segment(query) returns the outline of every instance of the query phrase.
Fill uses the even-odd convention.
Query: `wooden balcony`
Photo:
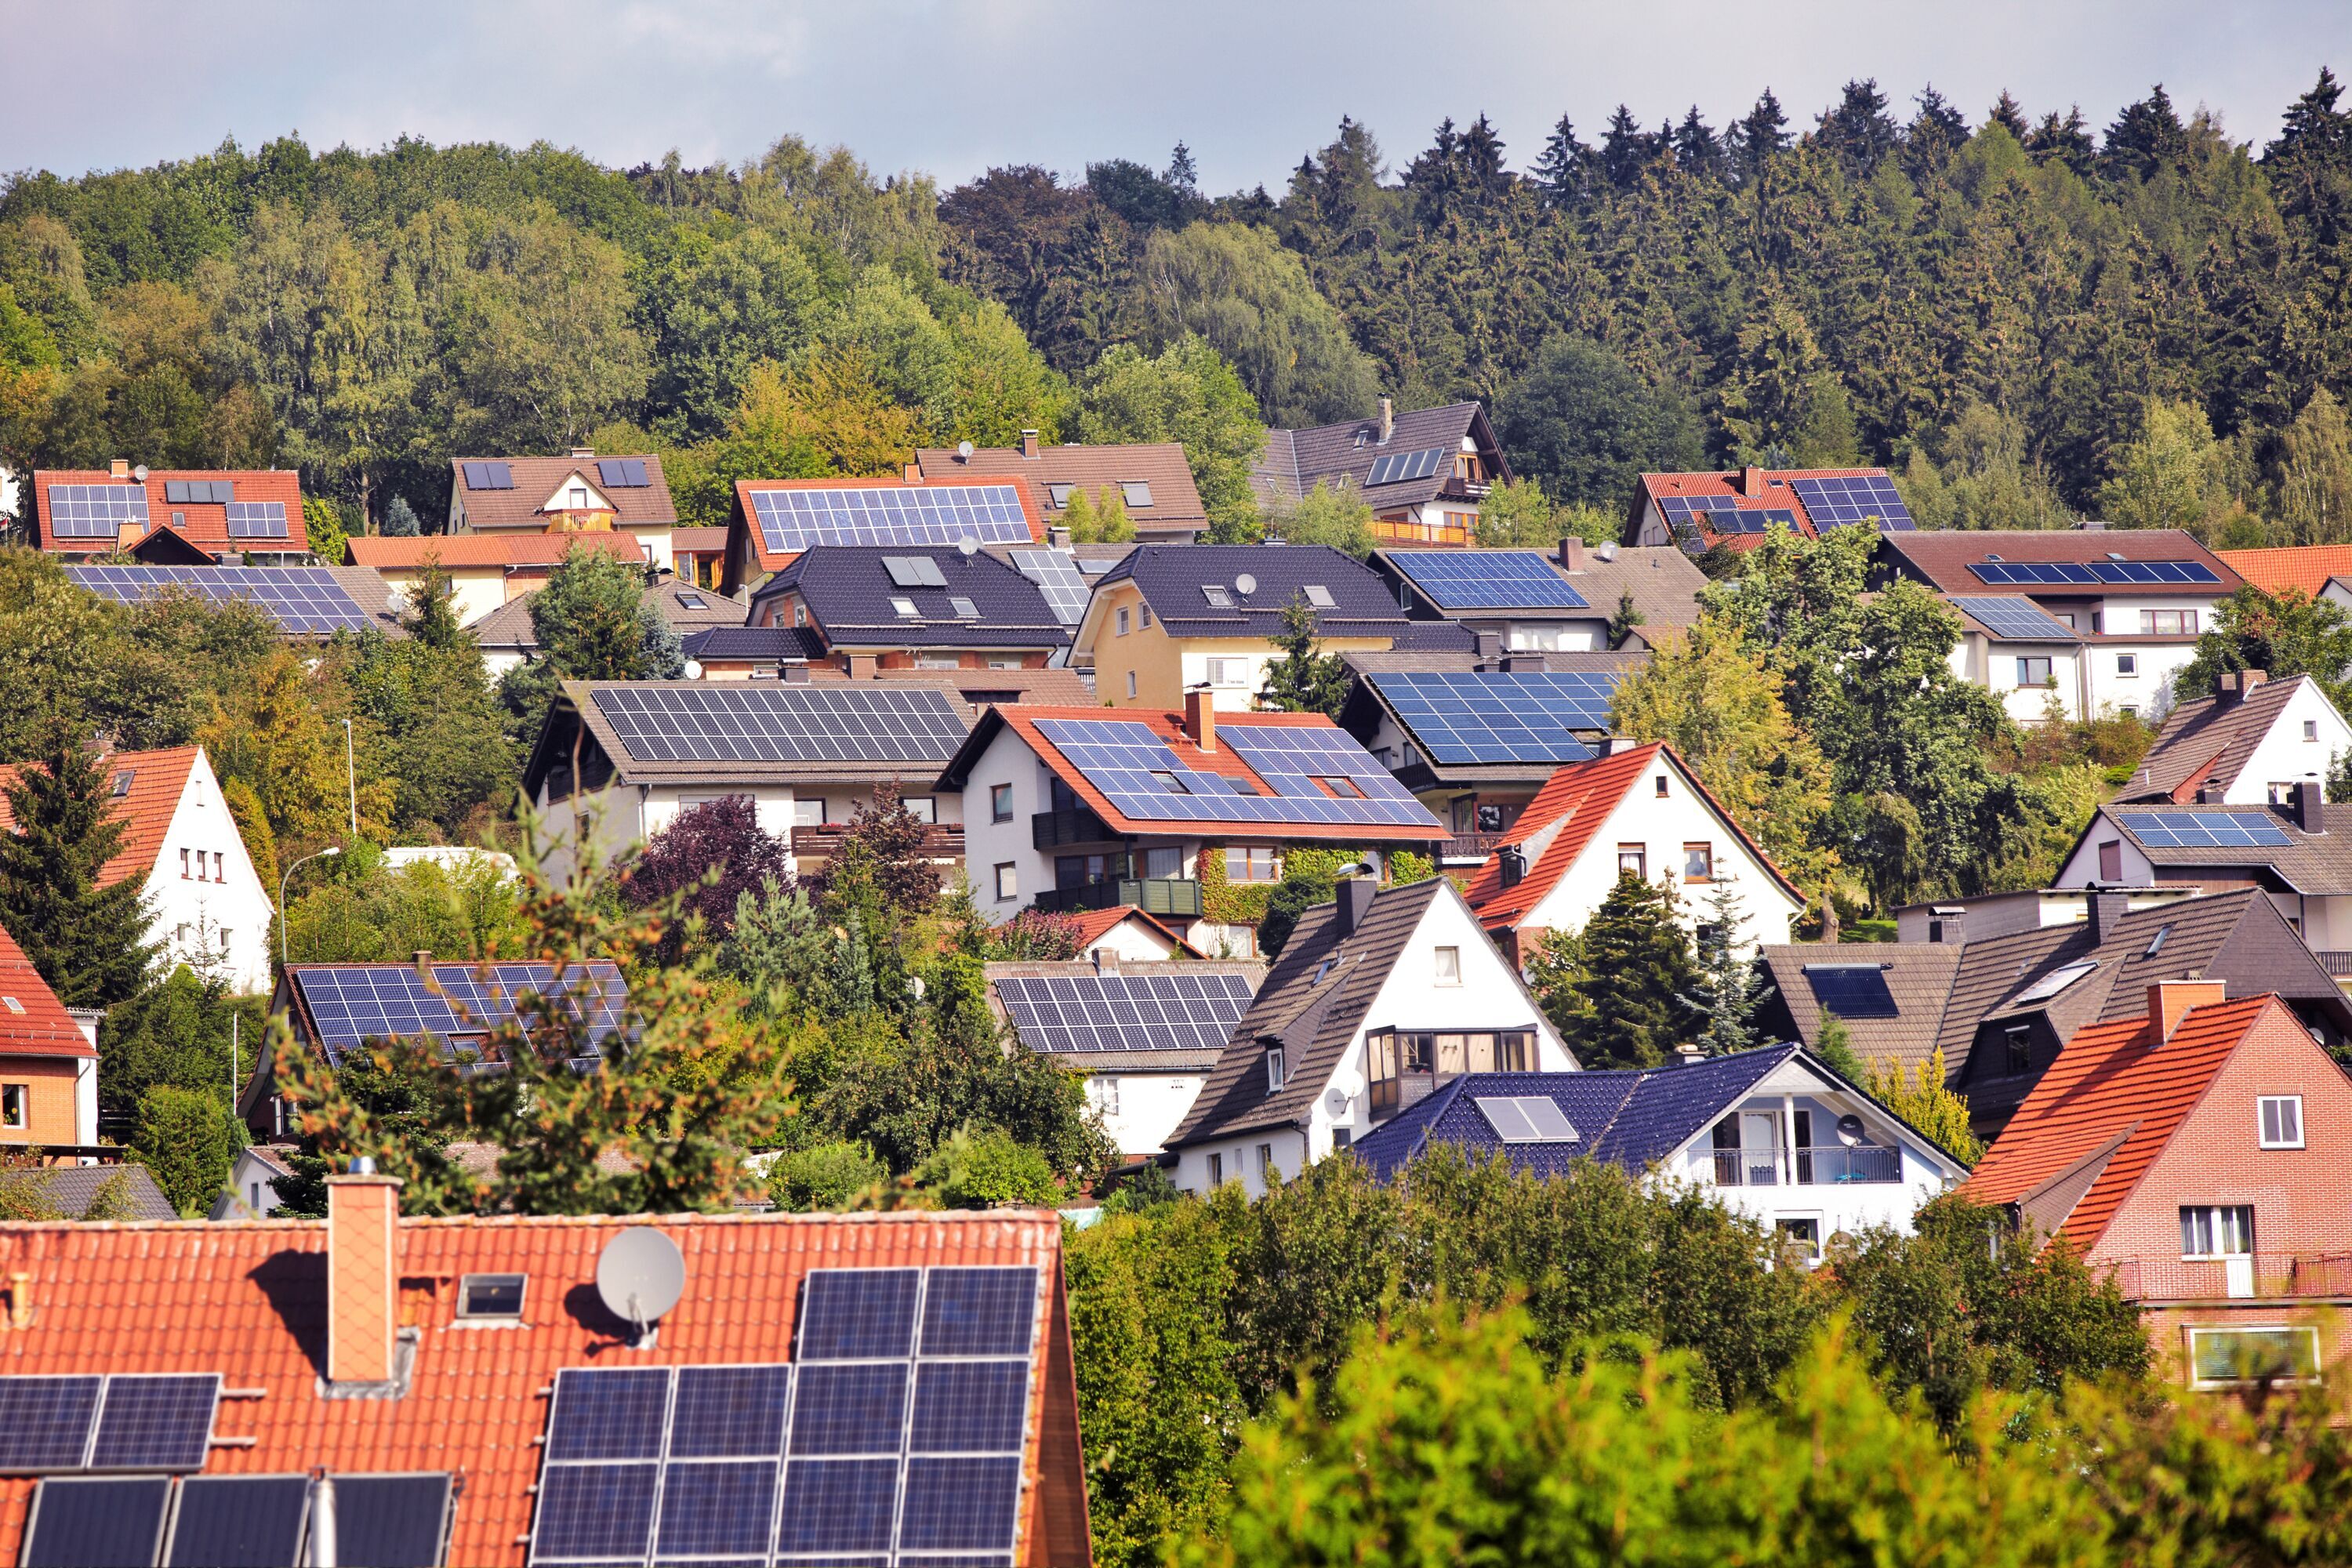
[[[1508,836],[1505,832],[1456,834],[1443,841],[1440,849],[1441,865],[1475,865],[1483,863]]]
[[[849,829],[847,823],[809,826],[794,826],[792,831],[792,852],[803,863],[825,860],[836,854]],[[961,824],[927,824],[924,827],[922,850],[931,859],[949,862],[961,861],[964,853],[964,831]]]
[[[1092,810],[1082,805],[1033,814],[1033,847],[1043,851],[1070,846],[1122,842],[1124,837],[1106,825]]]

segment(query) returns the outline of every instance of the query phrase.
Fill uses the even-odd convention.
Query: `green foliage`
[[[2352,698],[2352,616],[2339,605],[2290,589],[2277,595],[2249,583],[2221,602],[2198,643],[2195,656],[2174,679],[2176,700],[2186,700],[2215,694],[2221,676],[2251,670],[2265,671],[2273,680],[2310,674],[2340,709]]]
[[[1492,486],[1480,503],[1475,542],[1480,548],[1527,548],[1547,550],[1556,547],[1560,537],[1558,511],[1538,479],[1517,479]]]
[[[1921,529],[2039,529],[2069,526],[2074,514],[2057,495],[2047,476],[2027,455],[2025,431],[2015,417],[1986,403],[1971,401],[1911,450],[1904,468],[1895,476],[1908,510]]]
[[[1318,612],[1300,595],[1283,609],[1283,630],[1270,640],[1283,651],[1283,658],[1267,663],[1261,700],[1280,711],[1320,712],[1336,718],[1346,700],[1352,682],[1342,657],[1320,652]]]
[[[643,568],[611,552],[582,546],[572,548],[529,602],[539,653],[531,661],[509,670],[499,682],[498,694],[508,712],[508,737],[519,753],[534,742],[561,680],[635,679],[676,675],[671,663],[683,667],[676,641],[656,606],[646,598]]]
[[[1119,492],[1108,487],[1102,488],[1099,501],[1086,486],[1075,487],[1062,520],[1074,543],[1117,543],[1135,542],[1136,531]]]
[[[1823,1062],[1856,1086],[1867,1085],[1871,1071],[1855,1052],[1850,1030],[1842,1019],[1825,1014],[1822,1019],[1818,1034],[1811,1051]]]
[[[961,1130],[936,1148],[914,1172],[918,1187],[947,1208],[1050,1207],[1064,1202],[1064,1193],[1047,1156],[1001,1131],[991,1129],[976,1133]]]
[[[1948,1087],[1948,1069],[1940,1046],[1924,1061],[1908,1069],[1898,1058],[1880,1058],[1865,1075],[1853,1079],[1876,1100],[1964,1163],[1974,1164],[1984,1153],[1984,1145],[1973,1135],[1966,1099]]]
[[[2139,437],[2116,452],[2110,477],[2098,494],[2108,521],[2121,526],[2139,528],[2185,528],[2202,523],[2229,503],[2227,460],[2204,410],[2193,405],[2151,398],[2146,405]]]
[[[469,856],[452,868],[435,860],[419,860],[393,869],[368,846],[329,865],[318,882],[307,869],[286,912],[288,956],[295,963],[404,963],[421,950],[450,962],[512,958],[529,952],[530,931],[524,919],[525,891],[513,868],[489,852]]]
[[[1702,430],[1695,411],[1675,391],[1650,386],[1608,347],[1586,338],[1562,334],[1546,340],[1525,375],[1508,387],[1495,407],[1495,424],[1514,471],[1565,502],[1591,504],[1621,515],[1641,471],[1685,470],[1704,466]]]
[[[103,868],[121,845],[125,825],[113,814],[109,772],[61,720],[53,723],[37,758],[5,786],[15,831],[0,836],[0,921],[60,1000],[68,1007],[104,1007],[127,1000],[142,987],[157,950],[150,941],[143,879],[134,875],[101,887]]]
[[[1155,340],[1164,345],[1191,333],[1202,339],[1234,366],[1267,422],[1279,428],[1316,425],[1368,415],[1377,394],[1372,364],[1350,340],[1345,320],[1318,290],[1299,258],[1263,230],[1244,225],[1197,223],[1177,231],[1156,230],[1142,247],[1142,303]]]
[[[845,1142],[833,1142],[786,1152],[777,1157],[769,1175],[768,1194],[778,1208],[789,1212],[825,1212],[846,1209],[855,1199],[886,1183],[890,1173],[865,1145]]]
[[[332,644],[325,659],[331,679],[344,693],[371,756],[371,771],[397,780],[394,811],[404,837],[457,840],[511,795],[516,755],[474,636],[458,622],[450,578],[433,563],[420,577],[401,610],[406,639],[391,638],[371,630]]]
[[[1651,880],[1625,870],[1580,932],[1548,931],[1528,968],[1531,987],[1574,1056],[1588,1068],[1655,1068],[1672,1059],[1675,1045],[1696,1037],[1701,1011],[1685,999],[1700,993],[1703,984],[1682,921],[1678,900],[1670,885]]]
[[[1744,933],[1748,921],[1743,903],[1731,879],[1720,878],[1709,884],[1696,943],[1697,983],[1684,999],[1705,1021],[1696,1041],[1707,1056],[1729,1055],[1762,1043],[1754,1024],[1755,1013],[1772,991]]]
[[[1374,518],[1370,505],[1353,488],[1332,488],[1318,480],[1307,494],[1294,500],[1281,500],[1270,507],[1265,520],[1267,532],[1291,546],[1328,546],[1360,560],[1368,556],[1377,542],[1371,531]]]
[[[352,534],[361,531],[351,526],[341,506],[331,498],[310,495],[304,499],[303,510],[306,537],[312,556],[323,564],[339,565],[347,563],[347,541]]]
[[[1309,862],[1302,863],[1294,858],[1285,866],[1283,877],[1267,894],[1264,913],[1257,925],[1258,950],[1270,961],[1286,947],[1299,918],[1310,908],[1335,900],[1337,879],[1330,868]]]
[[[257,1065],[266,1037],[267,998],[232,996],[216,978],[207,980],[183,963],[131,998],[109,1009],[100,1025],[99,1092],[101,1110],[111,1114],[131,1115],[148,1089],[160,1085],[214,1093],[237,1093]]]
[[[245,1146],[244,1130],[230,1110],[226,1093],[216,1088],[184,1088],[160,1083],[148,1088],[138,1099],[136,1126],[130,1144],[135,1158],[150,1169],[167,1199],[184,1215],[199,1215],[223,1184],[238,1151]]]
[[[1076,436],[1084,442],[1103,443],[1181,442],[1216,542],[1237,542],[1255,531],[1256,506],[1249,483],[1250,469],[1264,449],[1266,431],[1255,399],[1226,359],[1196,334],[1181,335],[1153,356],[1130,342],[1112,346],[1081,379],[1077,391]]]

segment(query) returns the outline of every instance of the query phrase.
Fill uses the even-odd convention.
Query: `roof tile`
[[[102,759],[101,769],[110,778],[130,773],[128,794],[115,798],[111,814],[126,826],[117,851],[100,874],[99,886],[110,886],[134,874],[143,877],[152,872],[163,854],[170,823],[184,793],[202,748],[190,746],[140,752],[115,752]],[[15,832],[13,807],[5,794],[0,792],[0,832]],[[0,764],[0,791],[17,783],[18,764]]]

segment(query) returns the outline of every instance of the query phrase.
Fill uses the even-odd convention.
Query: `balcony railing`
[[[837,853],[849,830],[847,824],[830,824],[820,826],[795,826],[792,830],[792,849],[795,857],[802,859],[828,859]],[[964,852],[964,831],[961,824],[925,824],[921,849],[928,858],[945,861],[961,859]]]
[[[1442,864],[1481,864],[1507,836],[1503,832],[1454,834],[1443,842],[1440,853]]]
[[[2352,951],[2328,950],[2314,950],[2315,955],[2331,976],[2341,978],[2352,977]]]
[[[1075,845],[1118,842],[1124,837],[1109,827],[1090,808],[1077,806],[1033,814],[1033,847],[1042,850]]]
[[[2115,1259],[2105,1264],[2124,1299],[2136,1301],[2243,1299],[2352,1298],[2352,1253],[2257,1253],[2205,1258],[2158,1256]]]
[[[1901,1152],[1893,1146],[1852,1146],[1801,1147],[1794,1151],[1795,1185],[1811,1185],[1897,1183],[1901,1179]],[[1714,1154],[1716,1184],[1726,1186],[1772,1186],[1784,1184],[1789,1178],[1783,1163],[1787,1151],[1774,1150],[1717,1150]]]
[[[1187,879],[1115,879],[1040,892],[1034,901],[1036,908],[1050,912],[1076,912],[1123,906],[1134,906],[1153,916],[1199,919],[1202,906],[1200,882]]]

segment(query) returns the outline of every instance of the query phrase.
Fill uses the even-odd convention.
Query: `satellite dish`
[[[686,1279],[685,1263],[678,1247],[667,1234],[651,1226],[633,1226],[624,1229],[605,1245],[598,1261],[596,1280],[599,1295],[609,1310],[633,1325],[641,1342],[648,1337],[656,1322],[675,1308],[682,1295]]]
[[[1348,1115],[1351,1098],[1341,1089],[1335,1087],[1327,1091],[1326,1103],[1329,1115],[1335,1119],[1344,1118]]]
[[[1257,585],[1255,576],[1245,573],[1237,576],[1234,584],[1236,592],[1245,597],[1254,593]]]
[[[1836,1135],[1843,1145],[1848,1148],[1859,1146],[1864,1141],[1866,1130],[1863,1121],[1858,1116],[1849,1113],[1840,1117],[1835,1127]]]
[[[143,483],[149,477],[149,469],[144,464],[135,467],[132,470],[132,477],[139,481]]]
[[[968,533],[959,541],[957,547],[961,554],[967,558],[975,555],[980,548],[978,541]]]
[[[960,442],[957,450],[959,459],[967,462],[973,457],[975,448],[972,442],[967,439]]]
[[[702,679],[703,670],[700,662],[697,660],[687,660],[684,667],[684,677],[691,681]]]

